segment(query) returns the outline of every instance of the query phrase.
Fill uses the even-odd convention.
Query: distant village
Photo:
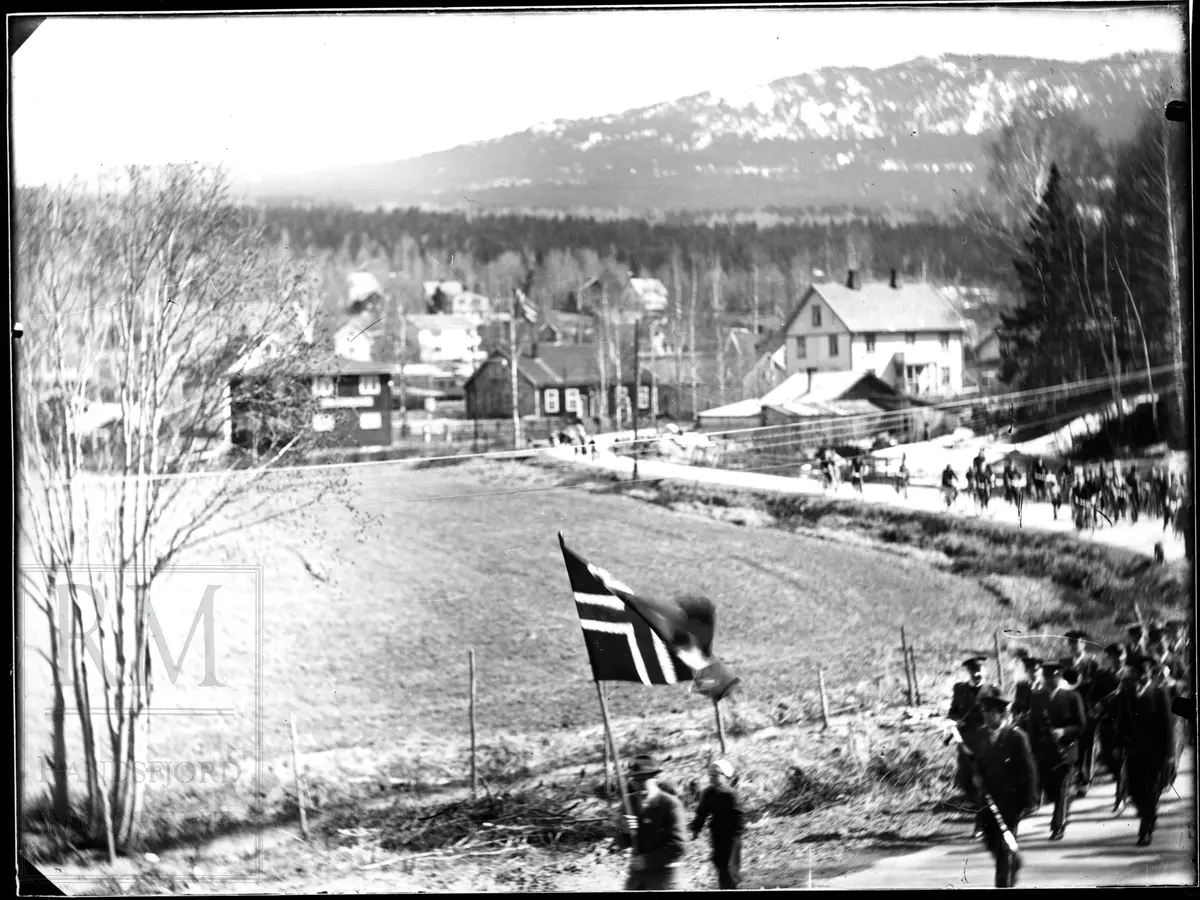
[[[986,394],[996,389],[1000,347],[994,328],[984,329],[969,312],[988,298],[897,277],[868,281],[849,269],[839,281],[818,275],[786,316],[730,323],[717,346],[692,347],[693,336],[671,322],[669,291],[660,279],[631,277],[609,285],[593,278],[584,290],[605,293],[605,304],[586,304],[586,312],[568,312],[520,299],[494,299],[453,280],[424,282],[427,313],[403,315],[400,360],[384,361],[381,351],[386,298],[376,276],[362,272],[350,275],[347,308],[332,333],[333,356],[327,371],[310,373],[312,389],[322,411],[313,415],[312,429],[328,433],[333,448],[384,448],[403,443],[484,439],[487,446],[511,445],[514,395],[510,365],[515,354],[517,406],[526,443],[549,439],[571,424],[590,431],[630,429],[636,416],[644,429],[663,422],[685,423],[702,431],[726,431],[925,407],[954,398]],[[235,386],[256,364],[248,359],[230,373],[235,392],[226,440],[242,446],[253,441],[250,431],[239,420]]]

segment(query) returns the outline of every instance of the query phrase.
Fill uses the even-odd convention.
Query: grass
[[[225,594],[218,629],[221,672],[235,716],[216,729],[210,719],[171,716],[153,721],[151,758],[238,760],[243,776],[227,793],[171,788],[146,798],[155,847],[198,840],[243,824],[290,820],[296,806],[286,725],[296,718],[306,780],[318,809],[345,811],[385,797],[418,804],[429,790],[460,789],[467,779],[467,647],[477,651],[476,710],[481,772],[492,795],[529,790],[525,782],[554,771],[598,766],[601,756],[596,699],[555,533],[562,528],[573,548],[648,595],[703,593],[715,598],[720,611],[715,650],[743,679],[744,689],[723,705],[748,801],[765,814],[782,816],[788,804],[816,804],[830,784],[850,785],[824,814],[842,834],[926,836],[937,829],[931,813],[905,825],[903,810],[934,784],[945,754],[902,735],[874,734],[871,753],[854,762],[835,736],[795,738],[785,752],[815,757],[795,775],[781,759],[781,746],[756,741],[770,727],[793,733],[819,715],[816,668],[822,666],[832,707],[870,716],[896,707],[905,694],[898,631],[902,623],[916,648],[922,695],[944,703],[962,656],[991,650],[992,635],[1001,627],[1021,632],[1068,620],[1103,634],[1133,598],[1175,597],[1183,589],[1166,574],[1108,549],[956,519],[954,531],[936,517],[816,498],[777,498],[669,484],[625,486],[527,465],[472,461],[452,467],[356,469],[350,486],[356,515],[338,506],[300,527],[265,526],[192,554],[192,563],[261,565],[266,576],[261,658],[255,655],[254,617],[243,589]],[[713,743],[712,707],[678,687],[608,686],[610,714],[622,755],[648,750],[696,773]],[[45,680],[27,682],[25,735],[30,760],[46,723],[35,714]],[[206,695],[183,677],[159,701],[196,707]],[[811,535],[831,527],[890,542],[887,548],[815,538]],[[795,819],[763,844],[782,854],[806,820]],[[681,505],[695,511],[724,510],[755,528],[672,511]],[[262,672],[263,718],[254,720],[255,671]],[[193,611],[182,604],[175,625],[186,635]],[[296,481],[280,494],[292,499],[304,489]],[[1046,574],[1057,583],[1039,596]]]

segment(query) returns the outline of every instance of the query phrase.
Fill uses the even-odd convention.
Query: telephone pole
[[[638,464],[639,452],[637,440],[638,422],[638,415],[640,403],[640,360],[639,349],[640,326],[641,320],[639,316],[634,323],[634,396],[632,404],[633,444],[633,480],[638,480]]]

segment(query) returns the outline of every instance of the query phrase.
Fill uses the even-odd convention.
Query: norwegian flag
[[[711,652],[716,610],[707,598],[687,597],[665,601],[642,597],[602,569],[587,562],[567,546],[561,531],[559,538],[595,681],[632,681],[654,686],[693,680],[693,690],[717,700],[726,695],[739,681]]]

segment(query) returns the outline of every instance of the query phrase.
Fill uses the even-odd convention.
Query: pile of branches
[[[488,849],[551,848],[600,842],[613,835],[613,816],[588,796],[550,796],[543,790],[513,792],[422,807],[411,802],[402,802],[388,809],[349,813],[331,817],[321,826],[326,837],[336,843],[348,844],[371,838],[384,850],[416,853],[446,850],[465,853]]]

